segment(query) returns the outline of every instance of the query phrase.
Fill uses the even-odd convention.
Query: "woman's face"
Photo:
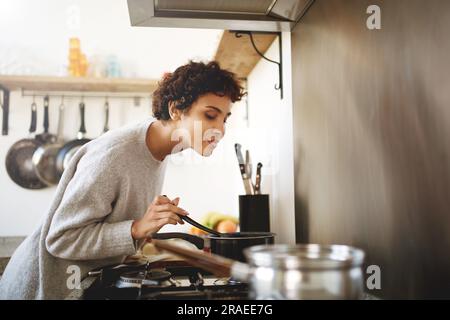
[[[217,145],[224,135],[226,122],[231,113],[231,109],[232,103],[230,98],[226,96],[221,97],[212,93],[208,93],[199,97],[191,106],[187,111],[181,113],[177,124],[177,128],[184,132],[184,147],[191,147],[198,153],[203,156],[210,156]]]

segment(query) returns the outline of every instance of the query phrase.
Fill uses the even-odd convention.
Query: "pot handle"
[[[158,239],[160,240],[177,238],[185,240],[195,245],[197,248],[202,249],[204,248],[204,239],[200,237],[193,235],[185,233],[177,232],[169,232],[167,233],[155,233],[150,236],[151,239]]]
[[[230,272],[233,278],[240,281],[249,282],[253,273],[253,270],[250,265],[245,263],[239,262],[236,261],[231,267],[231,271]]]

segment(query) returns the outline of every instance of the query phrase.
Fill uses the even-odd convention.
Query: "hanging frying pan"
[[[54,143],[50,143],[44,144],[38,147],[34,153],[32,159],[36,173],[39,179],[47,185],[56,185],[59,181],[59,177],[57,173],[56,166],[56,161],[57,155],[60,149],[64,144],[62,140],[63,117],[64,107],[63,99],[59,107],[58,122],[58,127],[57,131],[56,140]]]
[[[8,151],[6,157],[5,162],[7,173],[14,182],[20,186],[27,189],[41,189],[46,187],[46,184],[41,181],[36,174],[32,160],[33,155],[36,149],[42,144],[42,140],[33,138],[31,137],[36,130],[37,110],[38,109],[34,101],[31,106],[31,121],[29,130],[30,138],[22,139],[13,144]]]
[[[77,139],[69,141],[62,146],[59,150],[56,158],[56,162],[57,176],[60,178],[70,162],[72,158],[81,146],[87,143],[92,140],[85,138],[86,131],[85,124],[85,106],[84,102],[80,102],[79,106],[81,122],[80,127],[78,134]]]

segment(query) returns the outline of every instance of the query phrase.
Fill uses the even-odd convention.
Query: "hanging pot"
[[[86,133],[85,122],[85,106],[84,102],[80,102],[79,105],[80,116],[81,122],[79,131],[76,139],[67,142],[60,148],[56,157],[56,165],[57,175],[59,179],[60,179],[64,171],[68,166],[72,158],[78,150],[82,146],[92,140],[85,137]]]
[[[58,125],[57,134],[55,138],[55,142],[51,143],[43,144],[37,148],[33,155],[32,159],[36,173],[40,180],[48,186],[57,184],[59,181],[59,177],[56,166],[56,161],[57,155],[60,149],[63,145],[63,141],[61,140],[62,134],[64,105],[62,100],[59,108],[58,121]]]
[[[6,155],[5,164],[7,172],[11,179],[18,185],[27,189],[41,189],[46,187],[47,185],[40,180],[36,173],[32,160],[33,155],[37,148],[43,144],[43,140],[36,137],[31,137],[36,130],[37,114],[37,106],[33,100],[31,107],[31,121],[29,131],[29,138],[19,140],[11,146]]]

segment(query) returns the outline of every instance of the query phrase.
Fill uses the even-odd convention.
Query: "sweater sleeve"
[[[114,168],[114,160],[105,156],[93,156],[86,153],[79,161],[77,167],[64,192],[62,199],[53,216],[45,242],[48,252],[54,256],[65,259],[74,260],[94,260],[134,254],[136,249],[131,233],[132,220],[126,220],[113,223],[104,222],[113,209],[113,204],[119,192],[120,184],[120,176]]]

